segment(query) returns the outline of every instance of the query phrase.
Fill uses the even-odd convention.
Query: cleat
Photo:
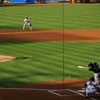
[[[85,95],[85,98],[89,98],[90,97]]]

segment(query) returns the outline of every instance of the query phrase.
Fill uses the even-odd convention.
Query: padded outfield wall
[[[11,0],[11,3],[100,3],[100,0]]]
[[[67,3],[68,2],[70,2],[70,0],[11,0],[11,3],[59,3],[63,1]]]
[[[41,0],[41,3],[59,3],[60,0]]]
[[[59,3],[59,0],[11,0],[11,3],[55,3]],[[39,1],[40,1],[41,2],[39,2]]]
[[[34,3],[34,0],[11,0],[11,3]]]

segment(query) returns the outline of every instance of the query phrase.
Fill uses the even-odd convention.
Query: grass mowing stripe
[[[99,59],[99,57],[97,57],[99,53],[99,49],[95,48],[95,45],[94,48],[89,47],[91,48],[89,48],[87,45],[85,48],[81,47],[83,48],[79,47],[75,48],[77,47],[73,47],[67,48],[67,52],[65,53],[67,53],[67,57],[73,57],[73,58],[79,55],[82,55],[80,56],[84,59],[95,58],[96,56],[96,59]],[[68,47],[68,46],[67,45],[67,47]],[[78,49],[79,48],[81,49]],[[94,52],[95,52],[95,53],[94,54]],[[84,55],[83,56],[83,54],[84,54]],[[66,55],[65,56],[66,58]]]
[[[13,53],[15,49],[17,54],[18,52],[19,54],[22,53],[22,52],[27,54],[28,55],[32,55],[32,53],[34,57],[34,53],[37,53],[35,52],[34,51],[34,49],[28,49],[33,47],[31,47],[28,45],[29,46],[25,46],[25,50],[23,47],[18,47],[17,45],[17,49],[15,46],[10,47],[9,50],[10,51],[9,54],[11,51],[11,54],[13,50]],[[50,54],[48,55],[52,54],[55,54],[56,55],[55,51],[56,52],[58,53],[56,54],[60,53],[59,56],[62,56],[61,52],[63,51],[61,51],[62,47],[57,50],[55,49],[57,48],[47,47],[41,47],[41,49],[44,49],[42,50],[41,50],[37,48],[37,52],[39,55],[38,51],[39,52],[42,54],[46,53],[45,54],[47,53],[47,55]],[[3,51],[4,52],[5,50],[5,53],[7,48],[8,50],[7,46],[6,48],[2,49],[1,53]],[[29,50],[33,51],[33,52],[28,52]],[[45,48],[46,50],[45,52],[44,50]],[[34,45],[33,48],[35,48]],[[59,45],[59,47],[60,47],[60,46]],[[26,50],[27,50],[27,51],[26,52]],[[48,52],[49,51],[51,52]]]
[[[16,85],[29,83],[36,82],[45,81],[62,80],[63,76],[62,75],[62,42],[1,42],[0,45],[0,54],[9,55],[11,55],[10,54],[18,57],[27,56],[31,57],[33,55],[34,57],[30,59],[19,59],[4,63],[0,63],[0,69],[1,73],[0,78],[1,83],[0,84],[3,87],[16,86]],[[95,61],[99,62],[99,52],[100,44],[97,42],[65,42],[65,48],[64,46],[65,54],[65,64],[64,62],[65,70],[65,79],[69,80],[70,79],[85,79],[89,78],[92,74],[93,73],[90,73],[86,70],[78,70],[77,67],[79,65],[87,66],[87,64],[91,61]],[[68,77],[70,74],[71,78]],[[85,75],[82,73],[86,73]],[[23,48],[24,50],[21,49]],[[7,49],[7,53],[6,51]],[[11,52],[8,52],[9,51]],[[5,73],[7,74],[4,74]],[[6,83],[8,84],[5,84]]]
[[[63,5],[55,5],[51,6],[51,5],[42,6],[36,5],[38,6],[23,5],[25,6],[21,6],[5,7],[1,7],[0,15],[0,19],[2,19],[0,25],[1,26],[0,29],[18,29],[22,29],[23,21],[25,17],[25,16],[29,16],[34,27],[33,29],[62,29],[62,20],[61,20],[63,16],[62,15],[62,11]],[[79,29],[77,28],[84,29],[98,29],[100,28],[99,21],[99,17],[97,16],[100,16],[99,12],[99,8],[100,8],[98,5],[91,5],[93,6],[87,5],[64,5],[64,9],[65,13],[64,12],[65,18],[65,29]],[[19,17],[20,17],[20,20],[16,19]],[[8,20],[12,19],[12,22]],[[77,19],[80,17],[80,20]],[[20,10],[20,11],[18,10],[19,8]],[[4,16],[6,15],[7,17]],[[92,24],[94,25],[89,25]],[[88,13],[89,12],[91,13]],[[8,26],[10,27],[7,27]]]

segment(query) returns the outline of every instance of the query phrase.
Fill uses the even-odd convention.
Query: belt
[[[88,90],[95,89],[97,88],[90,88],[92,89],[87,88]]]

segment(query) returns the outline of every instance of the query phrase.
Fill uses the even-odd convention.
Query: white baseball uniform
[[[94,73],[94,76],[95,82],[99,83],[99,73]]]
[[[28,25],[30,29],[31,30],[32,30],[32,26],[31,28],[30,24],[31,26],[30,19],[25,18],[24,21],[23,30],[24,30],[26,25]]]
[[[87,83],[86,81],[87,88],[85,90],[86,96],[88,96],[88,94],[91,94],[94,93],[92,94],[96,93],[97,89],[96,86],[93,86],[97,84],[97,83],[92,81],[88,81]]]

